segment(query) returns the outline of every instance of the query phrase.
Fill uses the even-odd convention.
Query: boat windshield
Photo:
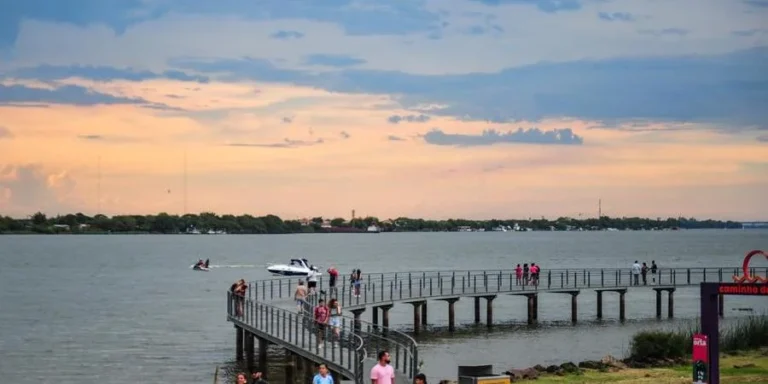
[[[291,259],[290,265],[293,266],[297,266],[302,267],[305,265],[298,259]]]

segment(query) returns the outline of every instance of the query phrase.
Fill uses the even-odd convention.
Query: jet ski
[[[275,264],[267,266],[266,270],[274,275],[287,276],[308,276],[312,270],[308,263],[307,259],[291,259],[289,264]]]
[[[190,266],[191,269],[198,271],[206,271],[206,272],[210,271],[209,265],[209,259],[207,259],[204,263],[201,258],[197,263],[196,263]]]

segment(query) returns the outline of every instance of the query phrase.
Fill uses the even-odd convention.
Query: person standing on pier
[[[638,286],[639,284],[639,276],[641,271],[641,267],[638,261],[636,260],[633,265],[632,268],[633,281],[633,285]]]
[[[644,263],[643,261],[641,271],[643,285],[647,285],[647,277],[648,267],[645,261]]]
[[[309,290],[308,295],[312,295],[316,293],[317,285],[317,277],[319,274],[315,265],[311,266],[310,270],[307,276],[308,286]]]
[[[339,274],[338,270],[334,267],[332,266],[326,271],[329,275],[329,291],[330,297],[334,297],[338,296],[338,292],[336,286]]]
[[[531,276],[531,280],[533,285],[536,286],[538,285],[539,275],[539,270],[540,272],[539,266],[538,266],[534,263],[532,263],[530,269]]]
[[[652,260],[651,270],[652,278],[652,284],[656,285],[656,276],[658,267],[657,266],[655,262],[655,260]]]
[[[522,269],[520,264],[517,264],[516,269],[515,267],[516,283],[517,286],[521,285],[522,281]]]
[[[370,372],[371,384],[395,384],[395,373],[393,368],[390,364],[390,355],[388,351],[385,350],[378,353],[378,363],[372,368]]]
[[[524,285],[528,285],[529,277],[529,267],[527,263],[526,262],[523,266],[523,283]]]

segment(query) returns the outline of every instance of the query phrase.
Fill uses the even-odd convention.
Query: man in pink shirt
[[[378,363],[371,369],[370,376],[372,384],[395,384],[395,373],[393,367],[389,365],[390,361],[390,354],[386,351],[381,351],[378,355]]]

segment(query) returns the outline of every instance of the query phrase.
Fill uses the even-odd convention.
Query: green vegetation
[[[332,232],[338,229],[363,230],[374,224],[383,231],[422,232],[472,230],[490,231],[503,228],[507,230],[601,230],[611,228],[622,230],[651,230],[717,228],[741,228],[741,223],[730,221],[705,220],[701,221],[691,218],[669,218],[665,220],[645,218],[612,218],[606,216],[581,220],[564,217],[553,220],[544,219],[508,220],[465,220],[461,219],[435,220],[404,218],[381,220],[375,217],[356,218],[351,220],[340,218],[326,219],[321,217],[299,220],[284,220],[274,215],[256,217],[249,215],[217,215],[213,213],[188,214],[180,216],[161,213],[154,215],[123,215],[108,217],[104,215],[88,216],[81,213],[49,217],[39,212],[23,220],[0,216],[0,233],[41,233],[45,234],[64,233],[170,233],[221,231],[232,234],[272,234]]]
[[[656,361],[668,359],[675,360],[688,358],[692,351],[692,337],[694,333],[699,333],[699,325],[671,332],[655,331],[646,331],[635,334],[632,340],[629,356],[629,360],[641,362]],[[731,326],[720,330],[719,343],[720,352],[729,353],[739,351],[752,350],[768,346],[768,316],[752,316],[741,319]]]
[[[586,369],[579,375],[569,375],[559,376],[547,374],[530,383],[545,384],[590,384],[605,383],[628,384],[688,384],[692,382],[692,369],[690,365],[680,365],[675,367],[665,368],[623,369],[611,372],[601,372],[597,370]],[[721,383],[735,384],[758,383],[768,383],[768,352],[754,351],[737,355],[725,355],[720,358],[720,375]]]

